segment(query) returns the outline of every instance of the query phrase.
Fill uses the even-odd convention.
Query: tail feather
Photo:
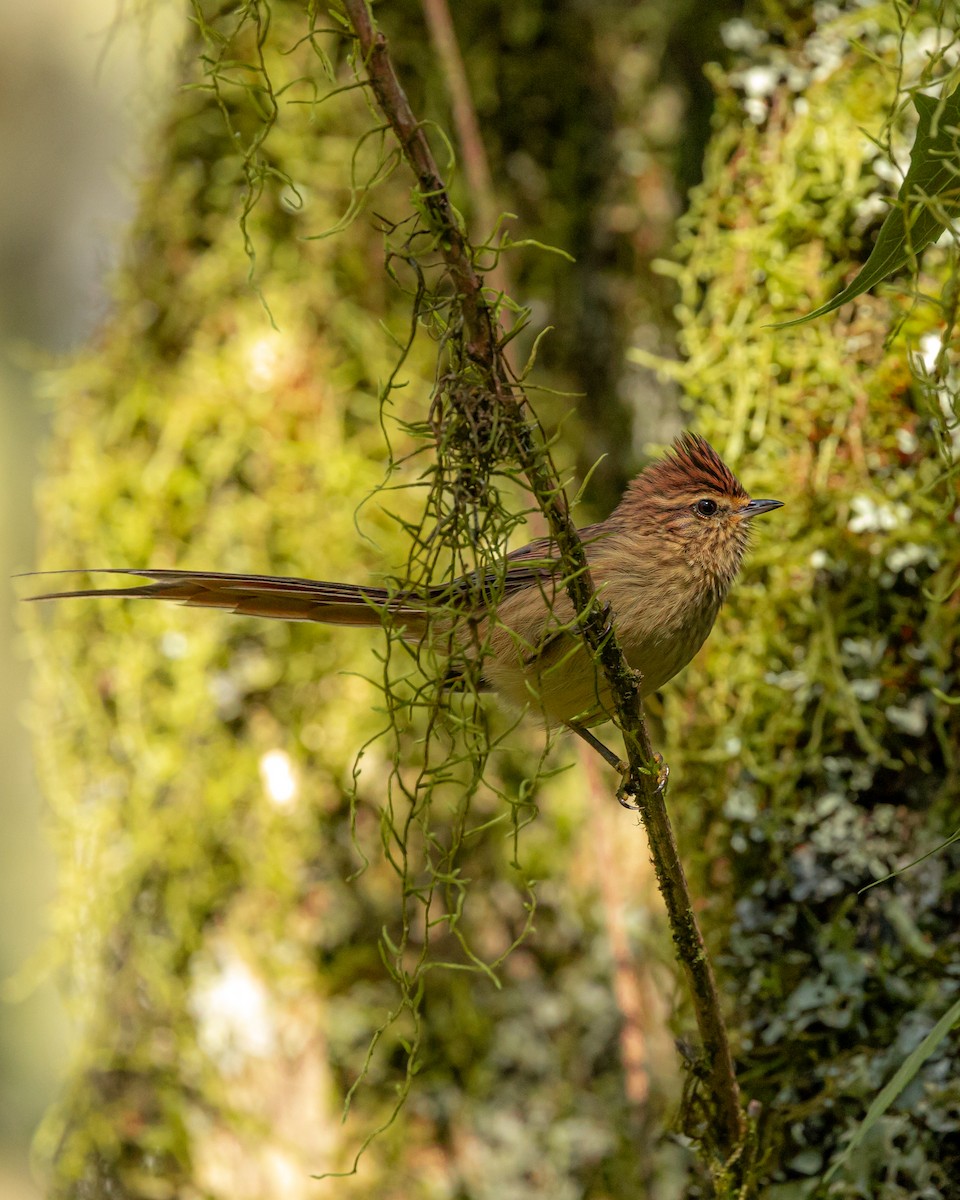
[[[189,606],[220,609],[251,616],[357,626],[380,626],[387,617],[414,637],[424,633],[432,615],[453,610],[475,613],[527,587],[541,587],[555,577],[558,562],[554,544],[548,539],[540,539],[507,555],[503,572],[471,573],[444,584],[427,587],[421,592],[398,593],[379,587],[265,575],[155,569],[102,568],[75,572],[43,572],[35,574],[87,574],[97,576],[132,576],[149,581],[135,586],[56,590],[28,597],[32,600],[96,597],[113,597],[177,601]],[[603,526],[591,526],[579,531],[588,544],[605,534]]]
[[[30,596],[30,600],[94,597],[114,597],[156,599],[179,602],[189,606],[221,609],[244,615],[355,626],[380,626],[388,613],[393,621],[420,629],[425,623],[427,611],[422,602],[392,594],[383,588],[311,580],[291,577],[152,569],[138,570],[104,569],[85,572],[89,574],[132,575],[150,581],[137,586],[62,590]]]

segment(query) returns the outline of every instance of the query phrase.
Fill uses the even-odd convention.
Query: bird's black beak
[[[766,512],[774,510],[783,506],[783,502],[771,499],[756,499],[750,501],[740,512],[741,517],[749,519]]]

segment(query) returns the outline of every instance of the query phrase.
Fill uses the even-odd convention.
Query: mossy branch
[[[483,279],[475,269],[471,247],[449,197],[421,124],[416,119],[394,69],[385,36],[374,24],[367,0],[341,0],[355,34],[372,92],[417,180],[424,213],[455,288],[466,356],[481,386],[457,388],[457,403],[470,407],[494,403],[511,430],[515,454],[542,511],[559,552],[568,591],[584,638],[602,667],[614,699],[616,721],[624,737],[629,767],[623,790],[635,799],[647,831],[659,887],[663,896],[677,953],[689,981],[706,1063],[706,1077],[716,1150],[725,1160],[735,1157],[744,1143],[745,1123],[728,1039],[713,971],[700,933],[663,796],[657,787],[657,770],[640,700],[640,676],[627,664],[605,609],[597,600],[584,551],[547,449],[537,440],[522,390],[510,379],[494,314],[485,299]]]

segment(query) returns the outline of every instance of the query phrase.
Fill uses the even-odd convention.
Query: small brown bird
[[[546,724],[570,726],[615,765],[621,764],[587,729],[611,717],[613,705],[606,681],[577,630],[574,610],[567,595],[554,543],[542,538],[508,555],[500,580],[468,578],[418,593],[392,593],[380,587],[267,576],[172,570],[111,570],[104,573],[136,575],[151,581],[139,586],[48,593],[31,599],[113,596],[168,600],[255,616],[358,626],[397,624],[411,640],[453,631],[452,644],[469,657],[472,647],[484,647],[480,685],[497,693],[513,707],[528,708]],[[783,506],[779,500],[752,500],[720,457],[703,438],[688,432],[677,439],[670,454],[647,467],[629,486],[617,509],[606,520],[579,530],[600,600],[608,605],[618,639],[629,664],[641,673],[643,697],[660,688],[689,662],[710,633],[721,604],[740,570],[752,517]],[[495,615],[484,601],[484,583],[488,597],[496,595]],[[451,683],[460,673],[452,666]]]

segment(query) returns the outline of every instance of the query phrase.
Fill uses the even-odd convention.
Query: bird
[[[442,682],[452,688],[464,680],[471,657],[475,660],[474,687],[494,692],[512,709],[526,710],[547,727],[567,726],[622,771],[626,765],[589,730],[614,716],[613,699],[605,676],[580,633],[555,542],[543,537],[506,555],[500,571],[462,576],[451,583],[417,590],[264,575],[189,570],[108,568],[88,574],[136,576],[147,581],[139,585],[44,592],[30,600],[119,597],[173,601],[245,615],[346,626],[395,626],[410,641],[445,641],[453,660]],[[605,520],[579,529],[595,590],[606,609],[628,665],[640,674],[640,700],[657,691],[687,665],[705,641],[740,570],[749,540],[750,523],[756,516],[782,507],[782,500],[752,499],[722,458],[701,435],[685,431],[664,456],[649,465],[629,483],[617,507]]]

